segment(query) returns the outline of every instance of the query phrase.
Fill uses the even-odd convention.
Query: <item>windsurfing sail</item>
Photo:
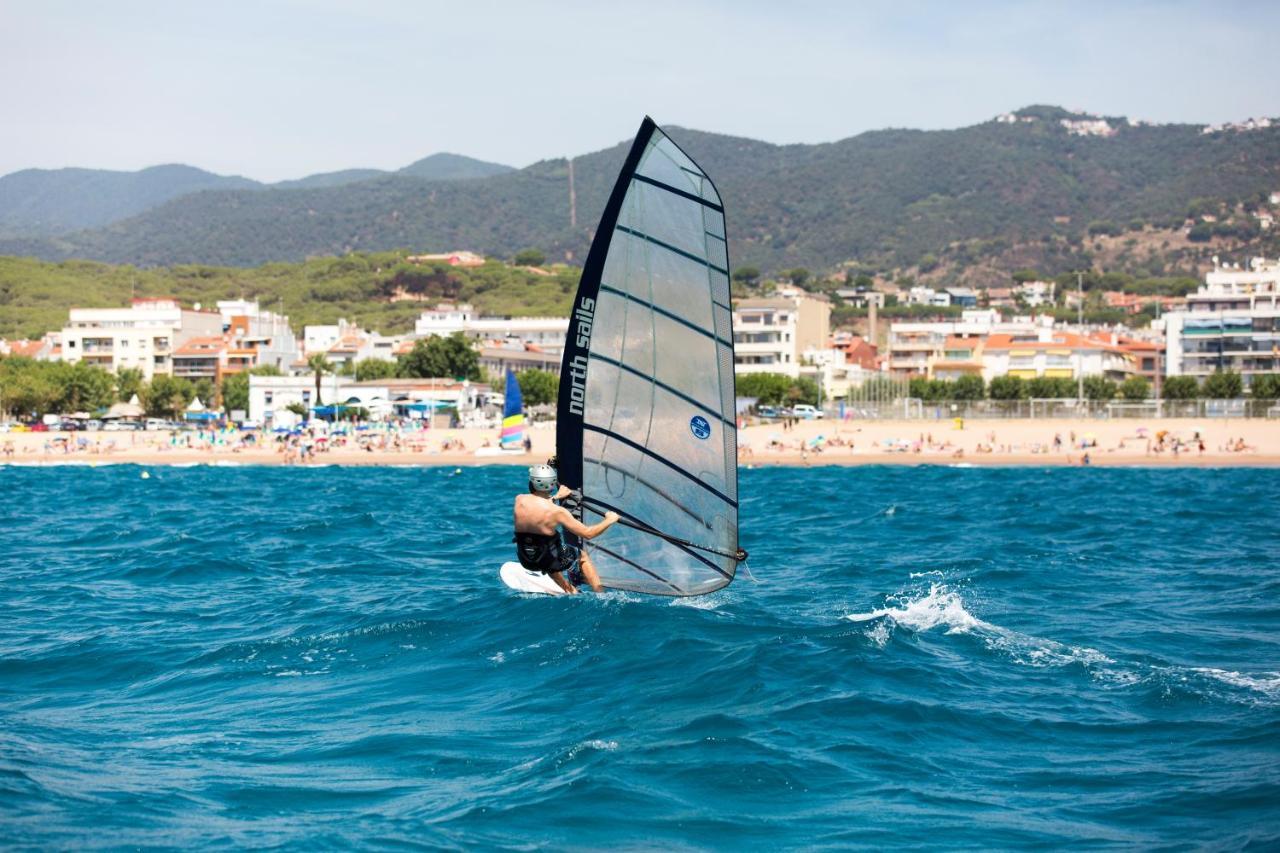
[[[579,517],[590,525],[613,509],[623,521],[586,546],[605,587],[680,596],[708,593],[729,584],[746,553],[739,551],[734,368],[726,231],[722,201],[707,174],[646,116],[610,196],[585,264],[568,329],[558,397],[557,461],[561,483],[583,491]]]
[[[505,450],[523,450],[525,423],[521,390],[514,372],[509,367],[506,372],[505,387],[504,413],[500,438],[500,447]]]

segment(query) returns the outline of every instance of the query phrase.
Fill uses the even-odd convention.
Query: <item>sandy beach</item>
[[[741,466],[897,464],[1171,466],[1280,466],[1280,422],[1259,420],[1132,420],[1011,420],[965,421],[962,427],[950,420],[870,421],[802,421],[787,429],[776,423],[749,425],[739,433]],[[243,446],[234,441],[210,446],[183,447],[183,440],[201,444],[195,433],[178,433],[178,445],[168,432],[50,432],[0,434],[0,464],[101,464],[128,463],[150,465],[227,464],[278,465],[290,462],[269,435],[266,446]],[[363,449],[337,438],[302,465],[428,465],[531,464],[554,454],[555,426],[541,423],[530,430],[533,448],[530,454],[476,455],[477,448],[498,443],[495,429],[437,429],[411,434],[398,449]]]

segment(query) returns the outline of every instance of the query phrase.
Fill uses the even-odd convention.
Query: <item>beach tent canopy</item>
[[[206,410],[206,408],[198,397],[195,397],[187,407],[186,411],[190,413],[198,412],[202,412]]]
[[[127,403],[122,402],[118,402],[112,405],[103,417],[107,419],[132,418],[140,418],[146,413],[141,405],[131,401]]]

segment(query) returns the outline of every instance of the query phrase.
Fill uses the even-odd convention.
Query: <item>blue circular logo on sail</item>
[[[709,422],[703,416],[694,416],[690,422],[690,427],[691,431],[697,438],[706,440],[710,435],[711,429]]]

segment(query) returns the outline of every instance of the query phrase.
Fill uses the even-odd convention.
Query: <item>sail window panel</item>
[[[616,232],[613,244],[616,256],[611,252],[602,275],[602,286],[623,291],[648,304],[659,306],[662,310],[678,316],[710,334],[713,330],[710,299],[708,295],[708,268],[677,253],[670,252],[624,232]],[[632,303],[633,310],[643,310],[644,306]],[[617,296],[602,290],[602,295]]]
[[[709,407],[715,408],[722,399],[718,371],[712,368],[717,358],[716,344],[714,340],[662,315],[654,315],[655,330],[660,343],[657,349],[655,378],[679,392]]]
[[[586,429],[584,433],[584,495],[620,507],[647,523],[672,535],[695,542],[710,544],[710,519],[717,515],[736,515],[732,505],[716,489],[660,455],[617,434],[597,429]]]
[[[733,352],[731,348],[723,345],[717,345],[719,382],[721,394],[721,406],[724,417],[736,423],[735,381]]]
[[[732,578],[735,567],[726,565],[724,559],[712,554],[696,554],[648,533],[622,525],[614,525],[606,535],[586,545],[606,586],[660,594],[688,594],[695,589],[708,591],[724,586]],[[591,507],[584,509],[584,522],[590,524],[599,520],[603,513]],[[709,535],[704,535],[703,540],[715,539]]]
[[[591,430],[584,432],[584,494],[609,505],[618,506],[638,519],[672,535],[693,542],[718,547],[713,540],[710,518],[733,515],[733,506],[651,455],[610,435]]]
[[[660,136],[643,161],[637,171],[641,174],[660,180],[659,174],[669,174],[673,166],[676,174],[682,176],[682,183],[672,183],[673,186],[693,192],[713,204],[722,205],[721,200],[710,180],[695,163],[691,160],[668,138]]]
[[[728,269],[727,243],[707,236],[705,242],[704,256],[713,269],[711,271],[716,274],[722,274],[718,271]]]
[[[619,225],[701,259],[706,258],[706,236],[703,227],[702,206],[695,202],[647,183],[637,181],[632,183],[618,220]]]
[[[592,379],[588,387],[585,423],[589,432],[600,435],[607,432],[620,451],[621,457],[612,461],[637,475],[643,456],[670,470],[651,469],[655,478],[670,481],[673,476],[680,478],[673,486],[693,488],[697,502],[735,500],[736,471],[724,457],[722,431],[733,429],[721,421],[718,415],[640,377],[603,362],[593,362]],[[691,425],[694,417],[702,417],[710,427],[710,435],[704,439],[695,435]],[[610,493],[619,494],[622,485],[614,484]],[[711,488],[705,488],[693,481],[700,481]]]
[[[649,274],[647,300],[669,312],[676,315],[709,332],[713,329],[714,324],[707,284],[707,269],[695,262],[670,252],[656,251],[649,258]]]
[[[723,273],[713,270],[709,270],[709,278],[712,300],[727,308],[731,305],[731,294],[729,277]],[[733,340],[730,336],[727,340]]]
[[[667,139],[663,136],[649,148],[636,170],[636,173],[668,185],[685,192],[702,196],[704,177],[694,164]]]
[[[723,213],[709,208],[703,208],[703,217],[704,231],[710,238],[717,238],[721,240],[726,240],[725,220]]]
[[[647,444],[654,416],[651,407],[653,386],[651,382],[630,372],[597,361],[592,363],[592,369],[601,372],[593,377],[590,386],[612,382],[612,386],[598,391],[593,387],[588,388],[588,405],[585,411],[585,423],[615,433],[643,447]]]
[[[723,451],[723,432],[728,428],[718,416],[708,415],[706,411],[661,388],[655,388],[653,396],[653,419],[654,429],[640,439],[650,451],[675,465],[733,499]],[[696,437],[691,427],[692,418],[702,416],[710,426],[710,436],[704,439]]]
[[[732,341],[732,314],[727,308],[716,305],[712,307],[715,336],[722,341]]]
[[[646,306],[633,302],[606,290],[601,290],[598,297],[590,349],[590,353],[635,366],[648,374],[652,373],[654,363],[653,312]]]

